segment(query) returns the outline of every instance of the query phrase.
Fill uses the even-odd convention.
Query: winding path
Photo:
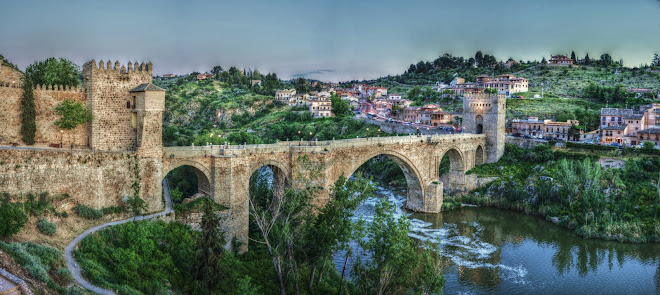
[[[169,192],[169,185],[166,177],[163,181],[163,185],[165,201],[165,205],[166,207],[164,211],[144,216],[138,216],[123,220],[110,222],[93,227],[84,232],[72,240],[65,249],[65,257],[67,266],[76,282],[81,286],[88,290],[98,294],[109,295],[115,295],[113,291],[96,286],[83,278],[80,266],[75,260],[73,256],[73,252],[77,245],[86,237],[95,232],[110,226],[117,225],[129,222],[149,219],[162,216],[174,212]]]

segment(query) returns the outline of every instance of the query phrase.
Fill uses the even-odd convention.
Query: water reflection
[[[538,217],[500,209],[468,207],[438,214],[408,213],[400,209],[399,214],[409,214],[413,227],[411,236],[421,240],[438,240],[438,248],[444,259],[446,281],[445,294],[464,293],[494,293],[509,294],[532,293],[573,294],[578,293],[592,294],[605,294],[619,293],[652,294],[660,291],[660,244],[628,244],[598,240],[587,240],[576,236],[570,231],[550,223]],[[405,199],[387,188],[380,187],[379,196],[387,198],[392,202],[402,205]],[[357,214],[368,220],[375,200],[367,200]]]

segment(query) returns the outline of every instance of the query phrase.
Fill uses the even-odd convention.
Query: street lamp
[[[63,146],[63,130],[60,130],[60,137],[61,139],[60,144],[60,148],[64,147]]]

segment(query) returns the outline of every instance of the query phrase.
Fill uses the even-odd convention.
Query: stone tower
[[[136,65],[128,62],[128,67],[120,66],[119,61],[112,64],[109,60],[106,64],[102,61],[98,64],[93,60],[83,65],[83,86],[87,94],[88,106],[92,112],[93,118],[90,127],[89,143],[92,150],[111,151],[132,151],[138,148],[138,132],[136,108],[137,96],[131,90],[143,84],[150,84],[152,80],[152,63]]]
[[[466,94],[463,100],[463,127],[465,133],[482,134],[486,134],[486,162],[490,163],[498,161],[504,153],[505,137],[505,125],[506,99],[504,94]]]

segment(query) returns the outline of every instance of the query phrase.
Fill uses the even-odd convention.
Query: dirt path
[[[144,216],[138,216],[123,220],[110,222],[93,227],[84,232],[72,240],[65,249],[65,257],[67,266],[76,282],[81,286],[88,290],[96,293],[105,295],[108,294],[115,294],[112,290],[108,290],[94,285],[88,281],[84,279],[81,273],[80,265],[74,260],[73,252],[77,245],[86,237],[95,232],[110,226],[121,224],[129,222],[149,219],[165,215],[173,212],[172,202],[169,193],[169,185],[166,178],[163,181],[163,185],[165,200],[165,205],[166,207],[164,211]]]

